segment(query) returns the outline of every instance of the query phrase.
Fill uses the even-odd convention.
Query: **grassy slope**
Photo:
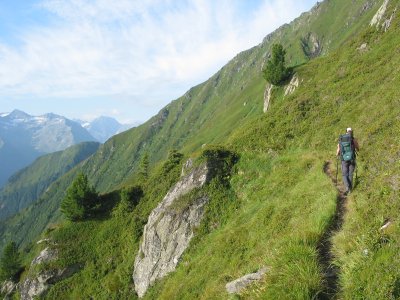
[[[317,296],[323,289],[321,268],[318,263],[316,247],[335,210],[336,191],[322,170],[325,160],[334,159],[337,134],[349,125],[355,128],[362,149],[359,158],[359,182],[349,201],[344,227],[334,238],[334,250],[336,261],[342,271],[340,275],[341,297],[345,299],[363,298],[374,299],[394,298],[398,296],[400,263],[398,256],[400,232],[396,223],[398,212],[399,139],[397,133],[399,129],[399,75],[392,71],[400,68],[400,59],[392,54],[399,51],[398,17],[388,33],[376,33],[368,30],[361,36],[347,43],[341,50],[298,67],[296,71],[303,82],[292,96],[283,98],[280,90],[276,90],[270,111],[233,132],[228,144],[242,155],[232,179],[230,190],[223,192],[236,202],[235,209],[219,210],[221,222],[217,222],[208,233],[200,231],[183,258],[176,271],[154,285],[145,297],[149,299],[205,299],[228,298],[224,286],[229,281],[256,270],[262,266],[268,266],[270,270],[263,281],[245,291],[241,296],[245,299],[309,299]],[[85,247],[92,247],[98,257],[87,259],[85,270],[53,288],[48,297],[63,296],[69,293],[102,298],[116,298],[129,295],[129,281],[126,276],[130,275],[132,263],[137,250],[137,237],[130,226],[110,227],[111,222],[123,222],[117,219],[86,228],[86,236],[96,235],[91,242],[84,241]],[[388,217],[395,222],[385,233],[378,229]],[[355,48],[366,41],[371,49],[362,54]],[[81,233],[73,226],[66,228],[74,234]],[[122,237],[130,237],[123,243],[115,242]],[[106,262],[114,259],[121,260],[119,264]],[[110,238],[104,238],[104,229],[108,232]],[[212,207],[207,214],[215,213]],[[117,258],[123,248],[122,258]],[[112,234],[117,228],[119,235]],[[223,196],[217,200],[224,202]]]
[[[373,16],[375,6],[361,14],[359,13],[365,1],[350,2],[341,0],[323,2],[311,13],[304,14],[289,25],[283,26],[263,41],[260,45],[240,54],[207,81],[191,89],[182,97],[174,101],[143,125],[116,136],[100,147],[95,155],[79,167],[87,175],[98,191],[105,193],[121,187],[135,179],[139,162],[144,153],[147,152],[153,165],[166,158],[166,153],[174,148],[186,153],[197,151],[204,143],[222,143],[239,126],[256,118],[262,114],[263,96],[265,84],[260,71],[273,41],[279,41],[288,47],[288,55],[292,63],[303,63],[307,60],[300,46],[300,39],[310,32],[318,32],[319,35],[337,39],[338,45],[344,41],[345,35],[341,36],[336,31],[344,32],[365,23],[365,19]],[[41,232],[51,222],[56,222],[60,216],[58,209],[59,203],[63,197],[63,192],[70,183],[77,170],[75,169],[57,182],[51,192],[46,194],[33,206],[2,225],[4,237],[14,236],[21,245],[25,245]],[[333,2],[348,13],[344,15],[337,15],[337,28],[324,23],[331,13],[329,6]],[[328,43],[328,39],[322,43]]]
[[[147,298],[182,299],[200,298],[204,299],[227,298],[223,286],[229,281],[256,270],[262,266],[270,266],[271,270],[264,281],[246,291],[241,297],[248,299],[309,299],[317,296],[322,289],[321,275],[316,256],[316,245],[334,210],[335,193],[330,181],[321,171],[325,160],[334,159],[335,141],[340,129],[350,126],[354,127],[362,148],[359,158],[359,183],[354,193],[349,197],[344,227],[334,238],[335,263],[340,266],[340,297],[346,299],[393,299],[400,296],[399,219],[399,149],[400,75],[395,71],[400,67],[399,50],[398,16],[388,33],[378,33],[368,30],[361,36],[348,43],[339,51],[299,67],[296,71],[304,81],[294,95],[285,99],[275,98],[271,109],[267,114],[238,131],[231,140],[232,146],[243,151],[238,174],[232,179],[232,185],[242,206],[225,226],[217,230],[189,249],[177,271],[153,287]],[[388,218],[395,223],[385,231],[378,230]],[[366,41],[371,49],[365,53],[361,53],[356,49]],[[278,157],[273,159],[261,152],[268,152]]]
[[[337,0],[323,2],[310,13],[305,13],[290,24],[283,26],[265,39],[260,45],[240,54],[207,81],[189,90],[185,95],[174,101],[143,125],[116,136],[100,147],[96,154],[80,167],[100,192],[104,193],[121,187],[135,179],[139,162],[144,153],[148,152],[152,166],[166,158],[167,151],[174,148],[188,154],[199,150],[204,143],[222,143],[238,127],[262,115],[264,83],[260,72],[271,44],[276,41],[281,41],[288,50],[289,61],[293,64],[304,63],[307,59],[302,51],[300,40],[310,32],[316,32],[321,38],[324,50],[332,49],[342,43],[349,31],[360,27],[370,19],[376,10],[378,4],[374,4],[369,10],[361,11],[365,1],[351,1]],[[60,215],[58,209],[59,203],[63,197],[63,191],[69,185],[77,170],[73,170],[69,175],[57,182],[51,192],[43,196],[41,201],[2,225],[6,236],[15,236],[20,245],[25,245],[41,232],[49,223],[57,221]],[[335,9],[341,8],[347,14],[337,14],[332,12],[332,4]],[[333,17],[330,15],[335,15],[334,27],[324,20],[330,21]]]
[[[324,49],[329,48],[334,49],[343,43],[350,33],[363,26],[371,18],[375,11],[373,6],[368,10],[362,12],[362,7],[365,1],[358,1],[350,3],[344,0],[322,2],[311,14],[307,13],[297,19],[290,25],[283,26],[258,46],[239,54],[218,72],[205,82],[191,89],[183,96],[172,102],[160,111],[158,115],[139,127],[121,134],[110,140],[90,161],[84,169],[96,186],[102,192],[112,189],[120,185],[127,177],[134,176],[140,159],[144,152],[148,152],[152,163],[156,163],[166,158],[168,150],[175,148],[187,153],[197,151],[202,144],[220,142],[224,140],[240,124],[262,114],[262,102],[265,84],[260,71],[273,41],[281,41],[287,49],[290,63],[297,64],[304,63],[307,59],[300,47],[300,39],[310,32],[316,32],[321,38]],[[332,11],[339,9],[347,14],[337,14]],[[330,22],[333,17],[335,21],[333,27]]]
[[[231,180],[232,189],[237,197],[238,206],[234,214],[230,216],[225,224],[221,224],[205,237],[192,243],[176,271],[153,287],[146,296],[147,299],[227,299],[225,284],[246,274],[254,272],[263,266],[270,268],[268,279],[268,289],[263,285],[249,293],[249,298],[253,299],[262,294],[267,299],[308,299],[322,290],[321,276],[315,246],[335,209],[335,192],[321,171],[320,158],[313,153],[294,152],[274,157],[264,154],[244,153],[237,167],[239,172]],[[224,217],[225,211],[220,217]]]

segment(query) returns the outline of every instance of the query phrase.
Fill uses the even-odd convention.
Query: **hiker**
[[[353,133],[352,128],[347,128],[345,134],[339,136],[339,141],[337,147],[336,155],[341,158],[341,162],[343,181],[344,185],[346,189],[345,195],[349,194],[353,187],[353,173],[356,167],[356,154],[359,149],[358,141],[353,137]]]

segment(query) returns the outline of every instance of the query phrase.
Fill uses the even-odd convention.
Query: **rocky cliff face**
[[[197,199],[191,199],[190,203],[186,208],[179,210],[173,209],[174,203],[182,197],[196,188],[201,188],[209,179],[210,175],[209,168],[205,165],[191,169],[191,171],[185,170],[181,174],[186,174],[182,178],[167,194],[160,204],[153,210],[144,229],[143,240],[136,258],[134,267],[133,278],[137,294],[142,297],[150,285],[157,279],[162,277],[175,270],[181,256],[188,246],[190,241],[193,236],[193,229],[199,225],[204,213],[204,207],[209,199],[205,196],[198,197]],[[191,166],[191,163],[187,163],[186,166]]]

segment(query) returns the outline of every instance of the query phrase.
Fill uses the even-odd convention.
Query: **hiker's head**
[[[353,134],[352,127],[351,129],[350,127],[346,129],[346,133],[350,134],[351,136]]]

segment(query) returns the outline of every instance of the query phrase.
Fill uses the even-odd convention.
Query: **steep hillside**
[[[144,298],[153,299],[228,298],[224,284],[264,267],[268,270],[263,279],[241,293],[240,299],[395,299],[399,297],[399,249],[400,245],[399,214],[399,164],[400,146],[398,133],[400,128],[400,77],[396,71],[400,66],[399,53],[399,15],[394,13],[388,32],[372,27],[353,37],[338,50],[294,69],[302,83],[291,96],[283,97],[283,89],[275,89],[270,109],[266,114],[238,129],[229,139],[230,146],[241,154],[237,175],[233,176],[231,183],[241,207],[228,222],[197,243],[192,244],[176,271],[155,285]],[[330,294],[318,251],[320,240],[333,218],[336,197],[334,188],[322,171],[326,161],[330,160],[334,166],[337,135],[350,125],[354,128],[361,145],[358,161],[357,187],[345,204],[344,223],[332,240],[333,263],[339,267],[338,290]],[[393,0],[388,6],[384,20],[389,20],[399,3]]]
[[[149,155],[150,161],[154,163],[166,158],[169,149],[181,149],[186,153],[196,151],[204,144],[217,143],[225,140],[228,135],[241,124],[250,120],[262,114],[263,100],[265,82],[262,78],[261,70],[270,50],[272,43],[281,42],[287,49],[290,64],[296,65],[306,62],[309,58],[301,46],[303,38],[312,32],[321,38],[321,48],[327,52],[341,46],[352,32],[356,32],[370,21],[378,7],[377,1],[351,1],[339,0],[323,2],[288,25],[283,26],[270,35],[258,46],[239,54],[218,72],[205,82],[191,89],[183,96],[168,105],[146,123],[139,127],[119,135],[111,140],[90,160],[85,170],[95,183],[99,190],[104,191],[117,186],[128,177],[134,175],[141,157],[146,151]],[[112,179],[108,174],[113,174]]]
[[[270,35],[259,45],[238,55],[224,67],[207,81],[191,89],[182,97],[174,101],[143,125],[116,136],[100,147],[99,151],[82,166],[82,171],[87,174],[98,191],[105,192],[119,187],[135,178],[138,165],[144,153],[148,153],[152,165],[165,158],[170,149],[178,149],[185,154],[197,151],[204,144],[223,142],[234,129],[262,114],[265,83],[261,75],[261,70],[273,42],[280,41],[288,48],[288,54],[292,63],[306,62],[308,58],[300,46],[302,37],[311,32],[317,31],[330,36],[339,31],[335,44],[341,45],[347,36],[346,32],[366,25],[378,8],[378,3],[370,1],[351,2],[340,0],[323,2],[288,25],[283,26]],[[15,217],[2,227],[5,234],[13,236],[24,245],[29,241],[30,237],[38,235],[50,222],[59,219],[58,207],[63,195],[62,190],[70,184],[73,177],[72,172],[67,180],[60,180],[61,189],[55,187],[43,196],[42,201]],[[332,14],[339,21],[333,27],[323,21],[333,19]],[[346,11],[346,14],[336,14],[332,7],[341,11]]]
[[[111,139],[91,158],[56,182],[41,200],[8,223],[3,236],[9,239],[11,233],[18,237],[19,244],[24,245],[56,218],[63,193],[78,171],[83,170],[102,194],[101,199],[110,207],[93,219],[75,223],[66,222],[48,229],[44,234],[59,252],[59,259],[49,267],[80,266],[74,275],[51,286],[46,297],[50,299],[71,297],[105,299],[136,298],[131,276],[141,241],[145,239],[143,229],[149,215],[178,179],[182,159],[169,159],[163,164],[169,149],[174,148],[201,161],[209,148],[203,144],[219,143],[240,158],[230,174],[224,174],[221,181],[212,181],[205,189],[180,198],[173,208],[176,212],[185,210],[193,197],[202,193],[210,199],[205,210],[205,216],[183,256],[176,258],[177,269],[151,286],[143,296],[148,299],[228,299],[226,284],[244,275],[264,269],[266,274],[253,285],[231,297],[249,299],[397,299],[400,295],[399,225],[399,173],[400,86],[399,68],[400,20],[397,8],[400,1],[389,1],[378,27],[368,25],[383,1],[332,1],[324,2],[289,25],[282,27],[258,46],[239,55],[206,82],[194,88],[162,110],[145,124]],[[337,136],[348,126],[352,126],[361,146],[358,161],[358,176],[354,192],[346,199],[344,222],[335,234],[328,250],[333,252],[334,260],[326,262],[339,266],[338,279],[332,284],[322,262],[320,248],[327,231],[335,220],[337,191],[323,171],[327,161],[334,167]],[[285,96],[283,87],[273,87],[269,110],[263,115],[262,108],[265,84],[259,73],[273,41],[281,41],[287,48],[292,61],[299,85],[293,93]],[[128,209],[124,208],[120,189],[139,185],[143,193],[138,201]],[[139,161],[147,152],[154,168],[147,179],[137,177]],[[310,35],[310,41],[298,39],[312,32],[325,36],[317,52],[312,50],[314,38]],[[24,224],[21,216],[36,216],[37,220],[31,218]],[[28,272],[22,275],[23,281],[33,275]]]
[[[95,142],[87,142],[72,146],[63,151],[56,152],[42,156],[34,161],[31,165],[14,174],[9,180],[7,185],[0,190],[0,220],[3,220],[21,210],[39,198],[52,183],[79,163],[84,160],[97,151],[100,144]]]

